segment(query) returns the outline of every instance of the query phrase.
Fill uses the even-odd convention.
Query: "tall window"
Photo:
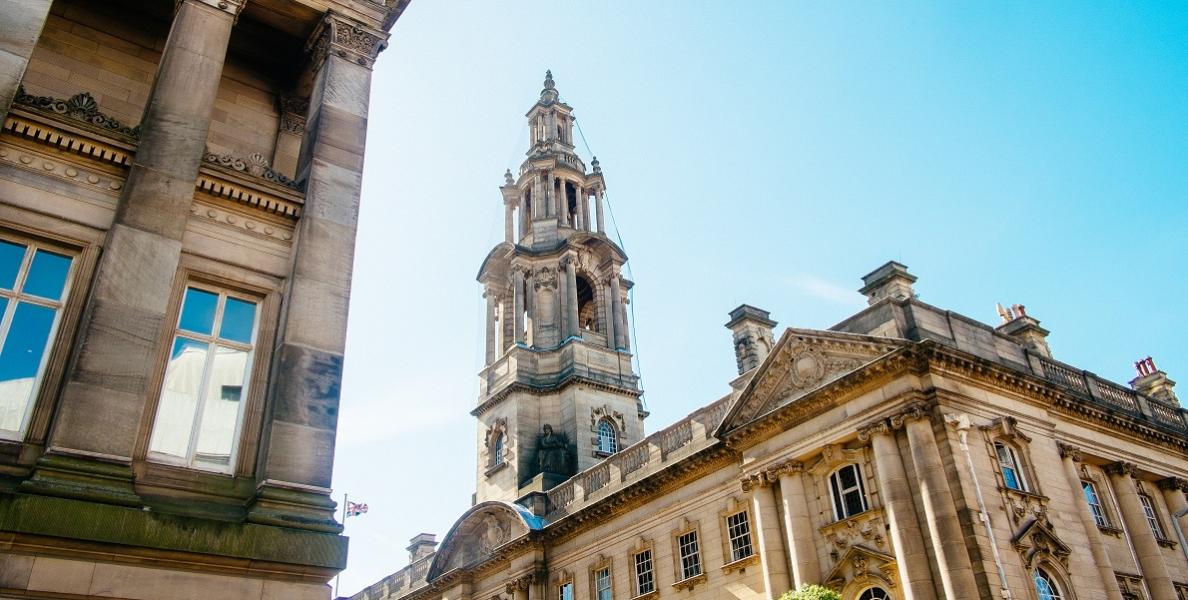
[[[1014,449],[1002,442],[995,442],[994,445],[1000,469],[1002,475],[1006,486],[1011,489],[1022,491],[1027,491],[1027,487],[1025,479],[1023,475],[1017,455]]]
[[[558,586],[558,600],[574,600],[573,582],[567,582]]]
[[[498,433],[491,450],[492,454],[492,466],[498,466],[503,464],[505,460],[504,454],[505,436],[503,433]]]
[[[638,596],[655,591],[655,582],[653,570],[653,566],[652,553],[651,548],[640,552],[634,555],[634,559],[636,590],[636,596]]]
[[[595,600],[612,600],[612,594],[611,575],[609,566],[598,570],[594,572],[595,594]]]
[[[598,424],[598,451],[602,453],[612,454],[618,451],[619,442],[617,428],[607,419],[601,419]]]
[[[0,240],[0,439],[21,439],[28,423],[44,372],[46,363],[68,290],[73,261],[71,257],[42,248],[35,244]]]
[[[1158,518],[1151,497],[1145,494],[1138,494],[1143,508],[1145,516],[1154,535],[1159,539],[1166,539],[1164,532]]]
[[[1039,600],[1065,600],[1056,581],[1046,572],[1042,569],[1036,569],[1034,576],[1034,581]]]
[[[681,580],[689,579],[697,576],[702,573],[701,560],[697,532],[698,531],[694,530],[678,536],[677,540],[679,553]]]
[[[845,519],[867,510],[867,502],[862,481],[860,469],[857,464],[849,464],[834,472],[830,477],[831,492],[833,499],[835,516],[837,520]]]
[[[877,587],[865,590],[858,598],[858,600],[890,600],[891,598],[889,594],[884,589]]]
[[[753,554],[753,550],[749,523],[748,514],[745,510],[727,517],[727,530],[731,555],[731,562],[740,560],[749,557]]]
[[[1109,525],[1106,515],[1105,510],[1095,486],[1092,482],[1086,481],[1082,481],[1083,490],[1084,496],[1098,527],[1105,527]]]
[[[165,374],[149,449],[152,458],[205,470],[228,472],[232,470],[248,387],[258,320],[257,303],[223,292],[190,285],[185,292]]]

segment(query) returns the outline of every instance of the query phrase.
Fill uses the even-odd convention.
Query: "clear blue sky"
[[[769,310],[782,326],[826,328],[862,307],[859,277],[890,258],[910,265],[922,300],[994,324],[994,302],[1022,304],[1048,328],[1055,357],[1123,383],[1133,376],[1132,362],[1149,354],[1174,378],[1188,380],[1185,303],[1188,279],[1188,3],[934,3],[627,1],[604,2],[413,0],[375,71],[334,488],[370,505],[371,513],[350,521],[351,552],[340,593],[347,595],[406,564],[405,545],[419,531],[443,534],[468,505],[475,478],[476,426],[471,416],[481,364],[483,300],[474,276],[483,257],[502,235],[500,186],[505,168],[517,168],[528,145],[524,114],[537,99],[545,69],[549,67],[605,171],[610,199],[636,283],[633,310],[652,432],[725,393],[735,370],[726,312],[744,301]]]

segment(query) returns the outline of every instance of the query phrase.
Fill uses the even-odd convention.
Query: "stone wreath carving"
[[[135,127],[130,127],[111,117],[101,112],[97,102],[89,92],[81,92],[65,100],[47,96],[37,96],[27,93],[24,87],[20,85],[14,103],[38,110],[52,113],[134,139],[139,139],[139,125]]]
[[[208,151],[203,154],[203,162],[216,165],[234,170],[300,191],[301,187],[298,183],[272,169],[268,161],[259,153],[254,153],[245,159],[229,155],[219,155]]]

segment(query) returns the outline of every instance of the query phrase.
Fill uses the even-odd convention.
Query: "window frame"
[[[1143,509],[1145,518],[1152,532],[1157,540],[1164,541],[1168,540],[1160,518],[1153,498],[1144,491],[1138,491],[1138,496]]]
[[[848,519],[869,511],[870,507],[870,501],[866,491],[861,466],[858,462],[849,462],[832,470],[826,479],[831,501],[831,509],[833,513],[835,522]],[[846,495],[855,491],[858,492],[862,501],[862,508],[859,512],[850,513],[845,501]],[[842,488],[840,477],[842,470],[853,468],[855,472],[856,486]]]
[[[877,591],[875,590],[882,592],[882,599],[872,599],[875,600],[892,600],[892,595],[883,585],[879,585],[871,585],[862,589],[855,597],[858,600],[866,600],[865,595],[872,592]]]
[[[613,600],[614,596],[614,588],[612,560],[608,558],[591,566],[589,573],[590,579],[590,591],[592,600],[603,600],[598,593],[603,590],[599,588],[600,580],[600,574],[605,573],[605,582],[606,586],[604,590],[607,594],[607,600]]]
[[[209,484],[229,477],[250,476],[255,474],[265,418],[264,407],[269,382],[268,370],[275,357],[274,343],[277,333],[283,282],[279,279],[183,254],[174,282],[168,314],[172,327],[162,327],[150,388],[149,404],[142,417],[134,458],[146,465],[145,484],[161,483],[172,486],[179,479],[195,485]],[[238,426],[238,439],[235,445],[235,455],[230,462],[231,468],[225,471],[195,468],[149,457],[149,445],[158,409],[173,340],[176,335],[185,291],[190,286],[227,292],[230,296],[257,302],[257,315],[253,361],[244,378],[248,389]]]
[[[638,548],[630,554],[631,558],[631,567],[634,596],[634,598],[639,598],[657,593],[658,585],[655,558],[655,553],[651,544],[644,547]],[[643,589],[642,573],[640,570],[640,564],[639,557],[647,554],[647,560],[648,568],[646,572],[648,576],[648,584],[651,588],[647,590]]]
[[[1048,594],[1048,598],[1052,600],[1071,600],[1070,596],[1065,593],[1065,588],[1059,578],[1052,575],[1052,571],[1041,566],[1037,566],[1032,573],[1032,589],[1039,600],[1046,600],[1041,593],[1038,582],[1042,579],[1056,595]]]
[[[29,444],[42,445],[46,443],[57,398],[61,390],[67,364],[74,347],[73,342],[86,301],[90,293],[91,282],[99,256],[99,242],[102,234],[97,234],[88,239],[67,237],[4,221],[0,226],[0,239],[18,244],[37,247],[70,257],[72,261],[63,290],[62,297],[40,366],[40,375],[23,419],[19,435],[0,436],[0,444]],[[11,462],[0,458],[0,463]]]
[[[676,580],[674,586],[679,587],[683,585],[689,585],[704,578],[706,574],[701,537],[699,533],[699,529],[696,525],[692,525],[674,532],[672,537],[673,541],[673,550],[674,572]],[[686,555],[684,554],[686,546],[680,541],[687,536],[692,536],[694,551],[687,556],[695,558],[696,573],[688,574],[685,564]]]
[[[609,417],[600,417],[594,427],[596,435],[595,453],[599,456],[609,456],[618,452],[622,449],[621,438],[621,433],[617,427]],[[602,444],[606,438],[610,440],[609,450]],[[603,431],[604,426],[610,431],[610,435],[605,437]]]
[[[748,560],[756,555],[755,541],[749,511],[741,506],[739,510],[728,512],[723,517],[724,535],[726,555],[729,559],[727,564]],[[740,516],[742,517],[741,525],[745,526],[745,531],[737,535],[735,531],[737,524],[732,525],[731,520]],[[739,554],[739,547],[745,548],[746,554]],[[745,541],[745,545],[740,544],[736,547],[736,541]]]
[[[1006,489],[1027,493],[1033,493],[1019,452],[1014,445],[1000,439],[992,440],[993,455],[997,466],[998,472]],[[1020,487],[1013,487],[1008,480],[1004,470],[1008,468],[1012,469]],[[999,449],[1005,452],[1011,464],[1007,465],[1003,463],[1003,457]]]
[[[575,600],[573,579],[569,577],[569,579],[558,582],[556,588],[558,600]],[[565,593],[567,589],[569,593],[567,598]]]
[[[1097,527],[1108,529],[1113,527],[1100,491],[1095,482],[1085,479],[1081,479],[1082,487],[1082,497],[1088,505]],[[1090,492],[1096,500],[1096,504],[1090,501]]]

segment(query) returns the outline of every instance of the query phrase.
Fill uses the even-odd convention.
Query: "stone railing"
[[[1147,397],[1132,390],[1101,378],[1087,371],[1081,371],[1063,363],[1040,357],[1033,357],[1038,360],[1040,367],[1039,374],[1049,380],[1067,387],[1094,402],[1110,409],[1182,433],[1188,433],[1185,416],[1185,410],[1165,404]]]
[[[612,455],[603,461],[577,474],[547,492],[549,510],[548,519],[553,520],[575,512],[585,505],[658,471],[691,454],[712,444],[716,439],[713,434],[728,408],[729,396],[696,411],[680,421]]]

